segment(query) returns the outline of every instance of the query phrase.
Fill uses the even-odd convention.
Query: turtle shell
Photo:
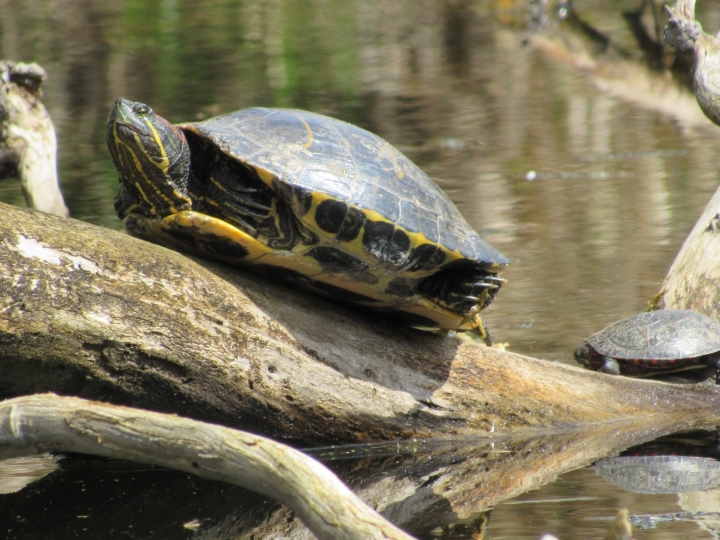
[[[363,232],[365,251],[380,260],[400,266],[412,259],[414,249],[420,248],[424,259],[431,259],[438,245],[445,251],[458,253],[456,257],[495,267],[507,265],[510,261],[479,236],[465,220],[452,202],[424,172],[386,141],[367,131],[348,123],[307,111],[286,109],[248,108],[202,122],[180,124],[180,128],[206,139],[226,154],[257,170],[262,179],[293,202],[296,211],[323,234],[338,235],[350,242],[361,230],[347,221],[348,207],[358,209],[366,217]],[[303,205],[317,208],[311,215]],[[396,233],[398,229],[408,236]]]
[[[621,360],[630,360],[667,361],[700,357],[720,351],[720,322],[697,312],[689,310],[659,310],[635,315],[612,324],[586,339],[586,343],[600,355]]]

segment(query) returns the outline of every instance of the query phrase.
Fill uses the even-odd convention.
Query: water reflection
[[[39,0],[1,0],[1,57],[39,62],[50,72],[44,98],[59,132],[61,184],[73,216],[118,229],[120,225],[111,206],[117,182],[104,142],[104,125],[113,100],[119,96],[145,101],[174,121],[192,120],[252,105],[302,107],[348,120],[370,129],[398,146],[435,178],[487,240],[514,260],[506,275],[509,281],[485,317],[497,341],[508,341],[513,351],[573,363],[572,352],[594,330],[646,307],[677,250],[718,183],[715,153],[719,132],[704,121],[691,97],[675,89],[657,87],[658,81],[638,70],[622,84],[586,63],[581,71],[553,42],[524,45],[524,31],[500,25],[481,1],[363,1],[327,0],[244,2],[225,0],[118,1],[62,0],[50,6]],[[543,508],[533,497],[562,498],[574,492],[596,497],[602,481],[584,470],[516,501],[525,506],[515,514],[508,503],[496,509],[490,526],[514,538],[535,537],[510,525],[520,512],[566,538],[581,536],[568,524],[588,510],[585,498],[559,512],[557,505]],[[628,35],[621,16],[602,1],[583,4],[609,35]],[[635,511],[657,506],[659,502],[618,495],[592,507],[601,515],[613,516],[617,505],[638,501]],[[0,199],[17,204],[22,200],[17,183],[0,185]],[[720,20],[719,7],[705,3],[703,17]]]

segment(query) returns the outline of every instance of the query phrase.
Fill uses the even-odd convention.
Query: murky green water
[[[338,117],[376,132],[407,153],[446,190],[472,225],[514,262],[505,274],[509,281],[485,316],[497,342],[508,342],[512,351],[573,364],[572,352],[587,335],[613,321],[645,309],[677,251],[719,182],[716,154],[720,131],[704,120],[689,94],[680,92],[663,78],[643,69],[593,64],[593,60],[570,57],[557,42],[526,41],[522,28],[500,24],[518,16],[500,1],[493,12],[484,1],[384,1],[312,0],[249,2],[213,0],[59,0],[4,0],[0,2],[0,58],[40,62],[49,72],[44,99],[58,130],[62,190],[73,217],[114,228],[121,227],[111,205],[117,182],[104,141],[105,120],[114,99],[119,96],[146,102],[172,121],[193,120],[252,105],[299,107]],[[592,472],[582,470],[494,509],[488,538],[536,538],[546,530],[571,539],[599,531],[619,506],[640,512],[676,512],[684,504],[673,495],[658,497],[633,495],[608,486]],[[625,48],[633,46],[618,3],[609,11],[604,2],[583,2],[581,13]],[[693,522],[679,521],[636,534],[637,538],[703,537]],[[0,183],[0,200],[23,205],[18,183]],[[716,6],[701,5],[703,22],[715,32],[720,13]]]

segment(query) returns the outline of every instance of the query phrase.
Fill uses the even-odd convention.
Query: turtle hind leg
[[[720,384],[720,353],[715,353],[709,355],[705,358],[703,362],[709,366],[715,369],[715,380],[716,384]]]
[[[493,341],[491,337],[488,329],[486,325],[480,316],[477,312],[467,317],[462,323],[469,322],[471,326],[472,332],[483,340],[485,344],[489,347],[493,345]]]
[[[419,292],[432,301],[463,317],[460,327],[469,325],[472,330],[487,343],[491,344],[491,340],[486,326],[479,315],[480,310],[490,304],[501,286],[505,281],[496,274],[477,267],[456,267],[443,270],[428,277],[419,283],[418,288]]]

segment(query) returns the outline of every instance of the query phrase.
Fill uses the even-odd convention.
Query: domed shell
[[[612,324],[585,340],[594,350],[605,356],[618,359],[665,360],[692,358],[720,351],[720,322],[692,310],[659,310],[635,315]]]
[[[307,193],[323,193],[329,197],[379,214],[385,219],[410,232],[422,234],[426,239],[451,251],[458,251],[464,258],[489,266],[505,266],[510,261],[479,236],[468,224],[451,201],[425,173],[387,142],[374,134],[345,122],[307,111],[283,109],[248,108],[198,123],[187,123],[179,126],[209,140],[228,155],[260,171],[268,172],[289,189]]]

